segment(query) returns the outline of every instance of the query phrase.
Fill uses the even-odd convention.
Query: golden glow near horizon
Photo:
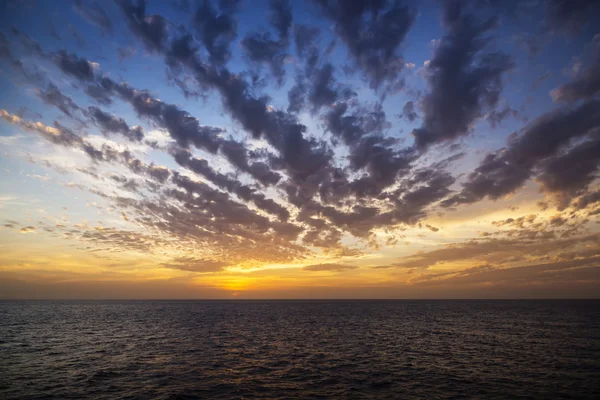
[[[547,279],[543,274],[589,273],[577,263],[570,268],[555,270],[553,265],[567,260],[574,261],[596,256],[600,239],[597,233],[589,233],[583,241],[557,237],[545,241],[531,242],[521,237],[525,228],[507,228],[498,223],[523,218],[525,226],[535,224],[541,233],[560,215],[568,215],[572,210],[536,212],[536,205],[524,203],[519,209],[496,209],[474,213],[476,217],[448,215],[422,221],[421,226],[401,227],[397,233],[401,238],[394,244],[384,245],[385,235],[376,243],[363,241],[345,256],[335,252],[314,251],[313,255],[291,262],[262,262],[252,259],[227,265],[213,258],[205,258],[201,252],[180,243],[150,239],[135,231],[118,239],[133,240],[125,249],[119,248],[119,243],[99,243],[90,239],[95,232],[116,235],[114,228],[77,221],[72,222],[64,216],[49,216],[34,222],[33,214],[47,214],[38,210],[19,223],[6,222],[1,232],[0,266],[5,283],[15,280],[31,283],[34,287],[68,287],[83,282],[87,285],[114,285],[120,281],[125,287],[148,284],[154,291],[133,291],[145,297],[162,297],[164,291],[155,287],[181,286],[181,297],[280,297],[288,289],[297,297],[322,297],[325,289],[346,297],[354,289],[359,297],[418,297],[421,287],[425,297],[430,297],[434,286],[441,297],[460,297],[460,293],[452,289],[470,290],[481,295],[478,289],[488,286],[503,286],[512,280],[525,278],[527,284],[536,284],[536,279]],[[37,297],[34,291],[23,291],[23,297]],[[63,292],[51,292],[51,296],[70,295],[68,289]],[[582,229],[578,221],[566,229]],[[3,210],[10,206],[10,199],[3,199]],[[117,219],[119,211],[106,212]],[[76,297],[86,294],[75,290]],[[177,296],[170,288],[166,293]],[[198,259],[208,262],[196,265]],[[534,268],[529,276],[527,268]],[[217,261],[212,267],[208,261]],[[425,226],[435,227],[436,231]]]

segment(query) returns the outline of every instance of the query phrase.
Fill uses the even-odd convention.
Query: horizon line
[[[551,297],[526,297],[522,298],[0,298],[0,301],[229,301],[233,302],[246,301],[487,301],[492,300],[496,301],[500,300],[511,301],[524,301],[529,300],[533,301],[542,300],[600,300],[600,297],[578,297],[573,298]]]

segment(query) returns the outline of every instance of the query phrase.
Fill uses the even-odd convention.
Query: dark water
[[[446,398],[600,398],[600,301],[230,301],[143,301],[19,302],[0,302],[0,398],[5,399],[154,399],[353,398],[357,399]]]

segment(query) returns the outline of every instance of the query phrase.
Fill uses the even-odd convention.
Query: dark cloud
[[[286,221],[290,216],[288,210],[263,194],[252,188],[239,182],[232,177],[220,173],[211,168],[208,162],[205,160],[192,157],[189,152],[179,151],[174,154],[176,162],[203,176],[218,187],[236,195],[244,201],[252,202],[260,209],[270,214],[278,216],[280,220]]]
[[[419,170],[402,181],[401,187],[388,193],[383,193],[376,197],[378,201],[385,201],[385,206],[375,203],[355,204],[349,209],[342,211],[335,207],[327,205],[322,205],[312,200],[302,198],[297,200],[295,198],[298,194],[289,189],[288,200],[293,204],[301,207],[301,211],[295,220],[308,224],[318,230],[308,232],[303,241],[309,243],[313,241],[330,246],[337,245],[341,237],[338,229],[346,231],[357,237],[368,238],[372,229],[378,227],[387,227],[402,224],[414,224],[427,215],[427,208],[450,193],[449,186],[454,183],[454,178],[449,174],[439,169],[437,164],[428,169]],[[349,190],[358,190],[355,185],[360,184],[365,185],[369,182],[367,178],[350,183],[341,182],[343,186],[336,186],[336,182],[332,183],[335,192],[328,194],[320,191],[320,198],[335,204],[332,197],[348,195]],[[348,189],[344,190],[345,185]]]
[[[229,60],[231,55],[229,49],[231,42],[237,37],[237,23],[232,14],[236,6],[237,1],[226,2],[221,0],[221,6],[219,11],[210,0],[204,0],[199,6],[195,14],[193,22],[201,41],[209,55],[211,63],[222,64]]]
[[[315,0],[326,16],[330,18],[335,24],[335,30],[347,47],[350,54],[357,66],[365,75],[373,88],[379,88],[383,83],[396,84],[400,73],[404,65],[404,61],[399,53],[399,49],[416,18],[416,10],[400,1],[372,1],[366,0],[354,1],[350,4],[341,0]]]
[[[128,178],[124,176],[116,175],[112,175],[111,178],[114,181],[120,184],[121,188],[125,190],[133,192],[138,192],[139,194],[140,188],[140,183],[137,179]]]
[[[238,169],[249,174],[259,182],[266,186],[276,185],[280,180],[282,176],[271,170],[269,166],[263,162],[250,162],[249,158],[249,154],[245,145],[244,144],[231,139],[221,140],[220,150],[227,160]]]
[[[285,73],[285,60],[288,55],[286,51],[289,44],[289,33],[292,21],[292,16],[289,1],[285,0],[270,0],[270,21],[277,32],[278,38],[274,39],[269,32],[256,33],[252,33],[245,37],[241,43],[250,61],[255,64],[259,65],[263,64],[269,66],[271,72],[281,86]]]
[[[192,144],[197,147],[208,151],[212,153],[216,153],[219,147],[220,140],[219,135],[224,131],[219,128],[201,125],[198,119],[194,118],[186,111],[181,109],[175,105],[166,103],[152,97],[148,92],[136,92],[128,99],[140,116],[150,118],[168,131],[173,139],[181,146],[187,148]]]
[[[449,173],[439,168],[441,164],[435,164],[431,167],[416,170],[413,174],[402,181],[402,185],[396,190],[390,193],[384,195],[394,206],[393,210],[382,215],[383,224],[406,223],[413,224],[422,218],[426,216],[428,207],[446,197],[452,191],[448,188],[455,182],[455,178]]]
[[[306,87],[301,83],[295,85],[289,90],[288,95],[288,110],[287,108],[288,113],[297,113],[304,109],[305,105]]]
[[[342,140],[350,149],[350,153],[348,157],[350,167],[354,172],[363,170],[369,174],[351,183],[352,191],[360,196],[369,195],[374,196],[380,193],[382,189],[394,183],[399,174],[407,172],[417,156],[411,148],[397,149],[397,140],[385,135],[389,126],[382,108],[379,104],[371,110],[361,107],[351,107],[346,103],[339,103],[325,117],[326,127],[333,136]]]
[[[418,114],[415,111],[414,102],[412,101],[407,101],[404,105],[402,111],[402,115],[408,122],[412,122],[416,119],[418,118]]]
[[[578,210],[585,209],[590,206],[597,205],[597,203],[600,203],[600,191],[593,191],[595,192],[590,192],[583,195],[573,200],[571,206]]]
[[[307,99],[312,106],[312,112],[314,113],[324,106],[333,106],[335,102],[348,100],[356,95],[350,88],[344,85],[337,83],[334,74],[335,70],[332,64],[326,63],[321,67],[313,71],[311,75],[307,75],[305,79],[309,82],[308,87]],[[300,107],[294,105],[293,108],[295,109]],[[291,107],[295,103],[290,103]]]
[[[255,138],[263,137],[280,153],[281,157],[274,159],[274,169],[285,169],[293,180],[304,180],[322,170],[330,161],[332,154],[324,142],[303,136],[306,127],[298,123],[296,117],[281,111],[269,110],[267,97],[253,97],[248,84],[241,76],[233,74],[225,68],[217,69],[203,64],[200,60],[189,35],[184,35],[179,39],[173,42],[171,48],[165,53],[170,68],[185,66],[194,72],[194,76],[200,86],[215,89],[220,93],[225,110],[248,132]],[[127,93],[120,96],[128,98],[140,115],[156,116],[161,113],[161,109],[165,107],[163,103],[143,93]],[[170,106],[172,122],[180,137],[175,137],[182,146],[186,145],[187,134],[181,135],[183,131],[195,131],[196,121],[180,110]],[[202,135],[202,139],[211,139],[216,131],[210,130],[209,135]],[[215,152],[219,145],[213,145],[211,152]],[[202,145],[207,147],[206,140],[202,140]],[[163,123],[167,121],[163,115]],[[173,128],[169,130],[173,136]],[[185,126],[180,125],[185,122]]]
[[[57,65],[65,74],[70,75],[82,81],[92,81],[94,78],[94,72],[92,64],[85,59],[81,58],[74,54],[68,53],[64,50],[61,50],[53,55],[54,60]]]
[[[132,0],[118,0],[118,4],[125,15],[128,25],[132,32],[140,38],[145,45],[148,51],[153,52],[163,50],[167,40],[168,34],[168,22],[162,15],[146,15],[146,0],[138,0],[136,5]]]
[[[354,266],[339,264],[331,263],[327,263],[329,264],[322,264],[310,265],[303,267],[303,270],[310,271],[334,271],[338,272],[355,269],[359,267]]]
[[[514,191],[522,185],[535,173],[534,168],[546,160],[541,166],[543,181],[556,190],[582,188],[588,184],[596,164],[594,151],[595,141],[590,144],[583,144],[575,150],[587,158],[577,163],[567,170],[562,170],[565,161],[569,162],[574,161],[573,155],[566,154],[553,158],[575,139],[596,134],[600,125],[600,101],[592,100],[571,109],[560,109],[544,114],[525,127],[520,135],[511,137],[507,148],[488,154],[476,169],[469,174],[460,194],[454,196],[445,202],[446,206],[461,203],[473,203],[487,196],[496,199]],[[567,184],[567,175],[577,171],[585,174]]]
[[[546,20],[546,27],[552,30],[574,34],[578,33],[590,22],[597,22],[600,15],[600,4],[595,0],[546,0],[547,11]]]
[[[568,196],[567,200],[575,196],[585,189],[597,178],[600,167],[600,137],[594,140],[586,141],[574,147],[563,153],[545,160],[541,164],[538,168],[539,172],[537,178],[547,192],[558,193]]]
[[[106,12],[97,2],[93,2],[90,6],[83,4],[82,0],[73,0],[74,9],[89,22],[97,26],[107,33],[113,33],[113,26],[111,20]]]
[[[26,82],[41,82],[43,78],[43,75],[35,65],[25,64],[10,48],[17,42],[23,42],[27,53],[37,54],[41,51],[38,44],[27,36],[13,29],[18,40],[10,40],[4,33],[0,32],[0,61],[6,61],[20,79],[22,79]]]
[[[308,55],[311,50],[316,50],[315,42],[319,36],[320,32],[319,28],[300,24],[294,24],[294,40],[297,54],[300,59],[304,59]]]
[[[554,101],[559,102],[574,102],[580,100],[590,99],[600,92],[600,33],[594,36],[590,51],[590,60],[588,65],[581,70],[577,72],[576,76],[569,82],[558,87],[551,92]]]
[[[493,110],[498,102],[502,88],[502,75],[514,66],[512,60],[505,54],[498,52],[484,52],[488,40],[486,34],[497,25],[497,20],[493,18],[478,22],[474,16],[465,12],[463,1],[446,1],[444,5],[443,23],[448,32],[436,46],[433,57],[426,68],[427,82],[430,90],[421,101],[421,108],[423,112],[423,125],[413,131],[417,147],[423,149],[430,145],[469,134],[472,123],[487,110]]]
[[[516,119],[520,119],[520,113],[512,108],[507,106],[499,110],[493,110],[486,115],[486,119],[490,124],[494,128],[498,127],[504,120],[510,117]]]
[[[271,13],[270,17],[270,21],[277,32],[280,40],[288,40],[292,23],[292,16],[291,5],[289,0],[270,0]]]
[[[100,127],[103,132],[108,133],[120,133],[132,142],[139,142],[143,139],[144,135],[143,129],[139,126],[131,127],[123,119],[107,113],[96,107],[92,106],[88,108],[89,114],[93,119],[96,124]]]
[[[297,24],[294,31],[294,35],[299,61],[304,63],[303,68],[296,68],[296,84],[288,91],[288,112],[298,113],[308,104],[312,106],[310,111],[315,114],[324,106],[331,106],[338,101],[347,100],[356,95],[349,86],[338,83],[335,74],[335,67],[329,62],[321,62],[325,55],[318,47],[316,41],[319,34],[319,29]]]
[[[221,251],[223,255],[234,257],[239,263],[251,259],[269,261],[290,261],[306,253],[306,249],[292,243],[302,230],[291,224],[272,221],[256,213],[243,204],[232,200],[228,194],[211,188],[209,185],[192,180],[174,172],[172,182],[183,190],[165,189],[163,199],[156,202],[148,200],[141,202],[134,201],[125,203],[130,209],[131,213],[139,214],[138,220],[144,217],[143,223],[186,241],[193,240],[193,243],[208,245],[211,249]]]
[[[195,72],[196,79],[203,85],[208,85],[220,92],[225,110],[248,132],[256,139],[263,137],[279,152],[280,156],[272,167],[276,169],[285,169],[293,180],[303,181],[317,173],[330,163],[332,154],[324,142],[305,136],[306,126],[300,124],[295,116],[281,111],[271,110],[267,105],[268,98],[252,96],[247,82],[241,77],[230,72],[226,69],[216,70],[212,68],[207,68],[198,61],[192,50],[188,49],[188,53],[180,53],[179,59]]]
[[[50,84],[46,90],[47,91],[39,90],[38,95],[46,104],[51,105],[57,108],[66,115],[70,117],[74,117],[74,113],[81,110],[79,106],[73,101],[71,97],[64,95],[54,84]]]
[[[89,85],[85,90],[89,95],[104,103],[112,103],[111,97],[115,95],[130,103],[140,116],[150,118],[161,127],[165,128],[181,147],[187,148],[191,144],[215,154],[220,149],[227,159],[237,168],[250,174],[264,185],[272,185],[280,181],[280,175],[273,171],[263,162],[248,163],[248,156],[245,147],[239,143],[219,137],[224,131],[219,128],[204,126],[187,112],[172,104],[165,103],[153,97],[146,91],[136,90],[125,84],[118,84],[106,77],[97,78],[97,83]],[[142,132],[139,128],[131,128],[127,131],[123,122],[93,107],[90,111],[98,124],[104,124],[103,128],[108,129],[109,124],[112,129],[123,133],[132,138],[138,138]],[[245,86],[234,85],[227,94],[233,96],[224,100],[231,102],[232,106],[238,106],[239,100],[232,97],[239,93],[247,96]],[[179,50],[171,52],[171,56],[183,58],[189,56],[190,49],[186,47],[189,42],[190,37],[184,37]],[[262,112],[266,114],[267,106],[264,99],[248,101],[245,106],[253,107],[258,106],[262,108]],[[262,123],[275,133],[278,127],[266,121]],[[244,118],[250,120],[260,116],[251,114],[253,110],[246,109],[250,112]],[[216,75],[212,84],[221,84],[225,83]],[[87,61],[74,56],[80,64]]]
[[[134,92],[128,89],[125,96],[131,103],[140,116],[144,116],[150,118],[168,131],[181,147],[186,148],[191,144],[215,154],[220,150],[227,160],[238,169],[251,175],[264,185],[272,185],[278,182],[281,177],[276,172],[270,171],[267,165],[261,162],[249,162],[246,148],[240,143],[222,138],[221,134],[225,132],[219,128],[201,125],[197,119],[193,117],[186,111],[172,104],[168,104],[152,97],[146,92]]]
[[[110,91],[106,89],[99,85],[92,84],[85,87],[84,92],[99,103],[103,105],[111,105],[113,102]]]
[[[186,190],[188,194],[174,191],[169,193],[175,198],[191,206],[201,207],[212,214],[220,222],[225,221],[232,224],[231,229],[235,229],[235,225],[243,225],[255,230],[258,233],[264,233],[269,229],[270,223],[268,218],[255,213],[244,204],[232,200],[228,194],[211,188],[209,185],[200,182],[196,182],[185,176],[178,174],[174,174],[173,181],[176,185]],[[197,198],[193,194],[199,195]]]

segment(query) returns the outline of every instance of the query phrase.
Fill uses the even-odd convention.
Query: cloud
[[[211,273],[223,271],[228,265],[228,263],[220,261],[209,259],[198,259],[190,257],[179,257],[168,263],[164,263],[160,265],[166,268],[177,269],[183,271],[201,273]]]
[[[27,130],[39,133],[43,137],[52,143],[61,145],[67,147],[76,147],[83,146],[83,141],[79,136],[66,129],[60,129],[62,128],[60,124],[56,124],[56,127],[52,127],[44,124],[41,122],[31,122],[22,119],[16,115],[8,113],[7,111],[2,109],[0,112],[0,116],[6,121],[12,124],[17,125]]]
[[[599,205],[596,203],[600,203],[600,191],[590,192],[586,193],[572,201],[571,206],[578,210],[586,209],[590,206]]]
[[[576,76],[569,82],[562,85],[551,91],[551,96],[555,102],[575,102],[579,100],[585,100],[590,99],[600,92],[600,34],[596,34],[590,46],[589,55],[590,60],[588,65],[583,69],[578,72]]]
[[[520,286],[531,289],[542,286],[564,285],[573,282],[590,282],[594,285],[598,283],[596,279],[599,269],[596,265],[600,258],[595,256],[580,259],[568,260],[530,265],[512,268],[498,268],[492,267],[479,270],[473,270],[468,273],[446,274],[434,274],[424,275],[416,281],[422,287],[426,285],[449,285],[463,287],[474,285],[485,285],[487,290],[497,287],[503,287],[507,289],[511,287]],[[446,278],[435,280],[436,276],[446,276]]]
[[[206,160],[195,158],[188,152],[182,151],[177,151],[174,156],[176,162],[203,176],[220,188],[225,189],[229,192],[235,194],[244,201],[252,202],[260,209],[270,214],[277,215],[280,219],[284,221],[288,219],[290,215],[288,210],[271,199],[266,198],[264,194],[257,192],[257,190],[241,183],[231,177],[225,175],[218,172],[211,168]]]
[[[408,122],[412,122],[416,119],[418,118],[418,114],[415,111],[414,102],[412,101],[407,101],[404,105],[402,111],[402,115]]]
[[[221,94],[224,107],[254,138],[264,138],[278,154],[265,151],[259,153],[259,161],[249,162],[251,154],[246,151],[241,143],[220,137],[221,131],[202,128],[196,119],[183,110],[154,98],[144,91],[138,91],[125,84],[116,84],[106,77],[98,78],[96,86],[112,96],[116,95],[133,105],[139,115],[149,117],[167,129],[183,148],[187,147],[191,141],[201,148],[224,155],[229,162],[241,171],[246,172],[264,184],[274,184],[280,180],[280,175],[269,171],[273,169],[285,172],[289,180],[284,186],[290,202],[297,207],[304,207],[306,200],[318,193],[324,201],[340,202],[347,195],[376,196],[386,187],[394,183],[399,174],[408,172],[416,155],[411,149],[395,149],[396,140],[385,136],[385,130],[388,124],[379,105],[372,112],[360,107],[354,107],[350,115],[343,115],[346,109],[341,105],[334,110],[341,114],[343,123],[332,131],[351,146],[350,165],[353,171],[365,171],[369,174],[348,182],[343,170],[331,167],[332,151],[326,143],[305,134],[307,128],[298,122],[296,116],[269,108],[266,97],[252,97],[247,81],[223,68],[216,70],[200,62],[188,35],[173,42],[170,50],[165,51],[166,61],[172,67],[179,63],[193,71],[199,84],[214,88]],[[375,226],[395,224],[419,218],[424,215],[422,208],[430,204],[419,197],[432,188],[425,185],[406,195],[406,200],[412,208],[409,212],[400,210],[405,203],[393,202],[394,211],[379,214],[372,222],[364,222],[378,213],[374,208],[360,206],[354,207],[352,213],[341,213],[332,208],[313,203],[305,210],[310,214],[319,213],[334,223],[341,222],[346,229],[353,225],[352,231],[365,236],[365,231]],[[254,198],[264,208],[272,205],[268,199]],[[285,212],[280,212],[280,218],[285,217]],[[450,182],[447,178],[438,182]]]
[[[600,13],[600,8],[595,0],[581,0],[577,1],[565,0],[546,0],[546,18],[545,22],[548,29],[572,34],[577,34],[590,22],[596,21]]]
[[[208,0],[201,3],[194,16],[193,22],[200,39],[209,55],[211,62],[218,64],[224,64],[231,56],[229,47],[231,43],[237,36],[237,23],[232,14],[235,10],[237,1],[221,2],[221,9],[219,10],[213,5],[212,1]]]
[[[403,48],[416,45],[405,41],[418,13],[404,1],[347,2],[316,0],[320,14],[311,14],[313,26],[300,24],[306,17],[294,18],[290,1],[272,1],[259,31],[238,30],[238,1],[206,1],[186,5],[189,26],[181,23],[181,9],[150,13],[144,1],[118,1],[129,35],[123,43],[146,49],[154,63],[163,59],[168,81],[185,95],[201,95],[208,102],[199,109],[163,99],[172,92],[158,85],[148,88],[123,82],[114,71],[101,72],[97,64],[74,53],[70,49],[45,52],[24,34],[0,38],[0,55],[18,60],[23,52],[26,66],[52,61],[63,74],[50,77],[61,89],[70,84],[71,99],[45,78],[29,81],[42,88],[38,96],[64,113],[55,123],[26,121],[20,115],[2,111],[2,119],[85,156],[90,165],[74,168],[74,174],[84,174],[89,183],[82,187],[113,206],[119,225],[131,225],[150,233],[140,236],[125,230],[86,232],[83,238],[116,251],[120,247],[142,252],[157,251],[167,238],[180,247],[206,248],[206,259],[229,263],[305,262],[316,246],[329,256],[343,252],[348,239],[375,248],[387,240],[390,247],[402,237],[397,231],[413,226],[436,232],[441,229],[424,223],[424,218],[457,205],[501,198],[520,189],[529,179],[536,179],[545,193],[559,198],[564,209],[555,220],[518,222],[519,218],[489,229],[485,237],[504,238],[508,249],[518,250],[512,240],[551,240],[585,234],[585,228],[574,223],[598,212],[595,195],[598,166],[598,109],[594,88],[595,57],[584,61],[572,81],[556,89],[557,109],[536,118],[508,138],[506,146],[490,153],[466,173],[476,150],[447,142],[469,135],[480,121],[502,130],[534,112],[500,99],[505,76],[516,60],[493,50],[496,20],[482,18],[486,10],[460,1],[444,2],[443,37],[432,42],[433,55],[418,77],[401,54]],[[401,108],[403,120],[413,124],[415,143],[404,144],[406,123],[388,119],[391,104]],[[125,146],[84,131],[95,126],[104,134],[117,133],[133,141]],[[170,139],[159,145],[131,122],[166,132]],[[466,259],[494,267],[507,258],[489,256],[498,249]],[[86,14],[98,4],[77,2],[81,14],[100,26],[101,12]],[[74,103],[79,89],[88,95],[84,110]],[[423,265],[432,260],[414,257],[407,261]],[[425,92],[413,79],[425,78]],[[349,66],[338,59],[347,50]],[[273,85],[290,91],[272,94]],[[458,167],[452,163],[471,153]],[[440,143],[439,151],[423,151]],[[155,164],[158,159],[170,168]]]
[[[138,232],[118,229],[109,227],[107,228],[99,227],[99,229],[91,228],[84,226],[72,233],[80,240],[91,243],[106,251],[113,252],[121,252],[127,250],[137,251],[141,253],[151,253],[157,248],[168,246],[168,241],[156,236],[143,234]]]
[[[540,179],[546,184],[548,189],[556,191],[583,189],[590,181],[590,175],[596,166],[596,154],[592,155],[595,141],[580,145],[571,156],[567,154],[554,158],[563,149],[575,139],[593,135],[600,125],[600,102],[591,100],[573,108],[565,108],[549,112],[539,117],[522,129],[520,135],[512,135],[508,147],[486,155],[483,161],[468,175],[461,192],[445,201],[444,205],[449,206],[462,203],[473,203],[487,196],[493,199],[497,199],[516,190],[535,173],[534,169],[543,163]],[[579,168],[583,174],[571,183],[566,175],[569,171],[562,171],[558,165],[573,159],[579,151],[589,160]]]
[[[433,232],[438,232],[439,230],[439,228],[426,224],[425,226],[430,230]]]
[[[404,61],[399,53],[399,49],[416,18],[416,10],[400,1],[379,1],[375,2],[363,1],[355,1],[351,7],[344,1],[315,0],[322,10],[324,14],[334,22],[336,32],[346,46],[357,67],[363,72],[370,82],[371,87],[378,88],[384,83],[397,86],[400,73],[404,66]]]
[[[79,106],[73,101],[71,97],[65,95],[54,85],[50,83],[46,91],[40,90],[37,93],[40,99],[42,99],[46,104],[54,106],[66,115],[70,117],[74,117],[74,113],[81,110]]]
[[[22,228],[18,231],[21,233],[35,233],[36,229],[35,227],[31,226],[27,226]]]
[[[310,50],[312,54],[312,50],[318,51],[316,48],[315,42],[319,36],[320,32],[319,28],[311,26],[300,24],[294,24],[294,30],[293,35],[297,54],[300,59],[304,59],[308,54]]]
[[[88,109],[89,114],[93,119],[96,124],[100,127],[103,132],[108,133],[120,133],[132,142],[138,142],[142,141],[144,134],[143,130],[140,126],[130,128],[123,118],[120,118],[113,115],[109,114],[94,106],[90,106]]]
[[[506,119],[510,117],[517,119],[521,118],[520,117],[520,113],[516,110],[515,110],[508,106],[507,106],[500,110],[493,110],[489,112],[486,116],[487,121],[489,122],[492,128],[496,128]]]
[[[416,146],[423,150],[431,145],[469,134],[471,125],[476,119],[484,115],[485,110],[493,110],[498,102],[502,88],[502,75],[512,68],[514,64],[510,57],[500,52],[486,52],[485,47],[489,39],[485,36],[497,25],[497,20],[493,18],[478,22],[473,15],[466,13],[463,1],[446,1],[444,5],[443,23],[448,31],[436,47],[432,58],[426,68],[426,78],[430,91],[422,98],[420,107],[423,112],[423,125],[413,131]]]
[[[551,193],[557,193],[569,200],[590,186],[590,185],[598,176],[597,174],[600,168],[600,138],[587,141],[577,145],[565,152],[549,158],[543,161],[539,167],[539,172],[536,179],[541,183],[544,190]]]
[[[270,6],[271,10],[270,21],[277,32],[278,36],[277,40],[273,39],[268,32],[250,34],[243,39],[241,43],[250,61],[256,64],[265,64],[269,66],[272,74],[277,80],[282,85],[285,72],[284,65],[287,56],[286,51],[289,44],[289,37],[292,21],[291,6],[288,0],[270,0]]]
[[[445,247],[405,257],[399,262],[388,267],[414,269],[427,269],[438,264],[465,262],[469,260],[474,260],[494,264],[509,264],[513,262],[520,262],[527,261],[528,263],[551,259],[561,259],[565,256],[570,257],[569,253],[574,247],[583,248],[590,244],[596,253],[600,241],[600,235],[593,234],[582,237],[546,240],[502,239],[475,240],[459,244],[450,245]]]
[[[32,122],[24,120],[16,115],[8,113],[6,110],[0,110],[0,116],[6,121],[13,124],[18,125],[24,129],[38,133],[45,139],[52,143],[68,148],[77,149],[82,151],[94,162],[120,163],[125,166],[135,174],[144,175],[162,183],[170,176],[170,171],[166,168],[152,164],[146,164],[137,158],[128,150],[119,150],[105,143],[100,146],[93,145],[89,140],[78,135],[66,127],[55,121],[55,127],[48,126],[40,122]],[[135,190],[135,185],[130,181],[128,187]]]
[[[84,18],[90,23],[99,27],[105,32],[113,34],[113,26],[111,21],[108,15],[104,9],[96,2],[93,3],[89,6],[83,4],[82,0],[74,0],[73,5],[74,9]]]
[[[339,272],[359,268],[355,266],[331,263],[327,264],[320,264],[310,265],[303,267],[303,270],[310,271],[332,271]]]
[[[369,176],[360,178],[349,184],[352,192],[362,196],[366,195],[377,196],[384,188],[393,184],[400,173],[409,172],[412,162],[416,159],[416,155],[411,148],[400,149],[396,148],[397,141],[390,137],[386,137],[385,132],[388,126],[382,106],[376,106],[372,111],[362,108],[350,109],[346,103],[340,103],[325,116],[326,127],[332,135],[341,139],[351,149],[348,157],[350,168],[354,171],[366,170]]]
[[[146,15],[146,4],[145,0],[140,0],[135,4],[130,0],[120,0],[117,2],[125,16],[129,27],[133,33],[141,39],[149,52],[156,52],[162,50],[166,44],[168,33],[168,24],[166,19],[160,15]]]
[[[233,74],[224,68],[219,71],[213,69],[207,70],[195,57],[190,48],[180,56],[180,61],[184,63],[195,72],[197,81],[204,85],[209,85],[219,91],[221,95],[224,109],[255,139],[263,138],[274,148],[279,152],[280,157],[274,159],[276,165],[270,165],[274,169],[285,169],[293,181],[304,181],[326,169],[332,157],[331,151],[324,142],[305,136],[306,126],[300,124],[295,116],[281,111],[273,111],[269,109],[266,97],[257,98],[251,95],[248,85],[240,76]]]
[[[94,70],[91,62],[79,57],[73,53],[69,53],[64,50],[60,50],[52,55],[56,64],[65,74],[70,75],[82,81],[92,81],[94,78]]]

